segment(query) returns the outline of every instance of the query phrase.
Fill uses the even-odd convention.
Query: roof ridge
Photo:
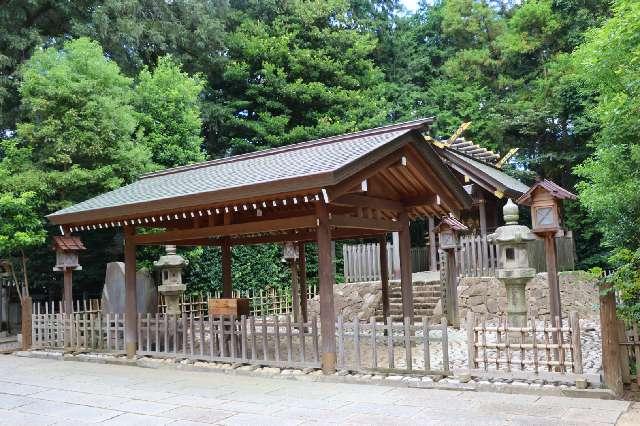
[[[423,118],[379,127],[345,134],[326,137],[268,149],[242,154],[181,166],[165,169],[160,171],[143,174],[139,180],[203,168],[215,165],[255,158],[263,157],[304,148],[322,145],[364,136],[369,136],[404,129],[412,129],[421,127],[434,121],[432,116]]]

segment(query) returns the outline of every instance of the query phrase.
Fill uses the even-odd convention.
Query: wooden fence
[[[460,238],[460,247],[456,253],[456,257],[459,267],[459,274],[463,277],[482,277],[495,276],[495,271],[498,265],[498,251],[497,247],[494,243],[487,241],[487,238],[479,235],[462,235]]]
[[[124,314],[78,313],[69,314],[63,313],[34,313],[32,317],[32,347],[41,349],[46,348],[104,351],[114,353],[124,353],[125,349],[124,328],[125,318]]]
[[[638,323],[618,320],[618,334],[620,349],[621,364],[622,382],[626,384],[634,384],[640,387],[640,336]]]
[[[261,290],[233,291],[232,297],[237,298],[246,298],[250,299],[250,314],[256,316],[263,316],[286,315],[293,311],[291,289],[269,289],[267,290]],[[208,316],[208,299],[213,298],[219,298],[223,295],[219,291],[217,292],[198,295],[183,295],[180,302],[181,310],[183,314],[191,317]],[[318,294],[318,290],[317,286],[307,286],[307,300],[311,300]],[[166,304],[162,295],[159,295],[158,312],[162,314],[166,313]]]
[[[58,301],[34,301],[32,304],[32,313],[45,314],[64,313],[64,302],[60,300]],[[83,299],[74,301],[73,306],[74,313],[99,313],[102,309],[102,303],[101,299]]]
[[[379,243],[366,243],[368,244],[343,245],[343,252],[344,272],[345,282],[355,282],[380,281],[380,247]],[[429,254],[428,247],[411,247],[412,269],[413,272],[427,271],[429,267],[428,262]],[[394,263],[393,248],[393,244],[387,244],[387,265],[389,273],[389,278],[393,280]]]
[[[138,354],[156,357],[174,357],[198,360],[269,365],[284,367],[320,367],[318,324],[315,318],[305,323],[293,323],[288,315],[285,321],[279,321],[277,315],[270,320],[263,316],[260,321],[254,317],[201,317],[174,316],[159,314],[138,317]]]
[[[450,371],[449,364],[447,321],[443,318],[441,324],[430,324],[426,317],[422,317],[421,323],[411,324],[408,318],[402,323],[393,323],[390,316],[385,324],[376,322],[374,317],[368,322],[363,323],[357,320],[345,322],[338,316],[337,327],[337,366],[341,369],[365,372],[378,371],[383,371],[407,373],[416,372],[427,374],[441,374],[448,375]],[[437,350],[434,355],[434,345]]]
[[[319,324],[315,317],[307,322],[293,322],[290,315],[281,320],[277,317],[234,317],[176,316],[157,313],[137,316],[137,355],[300,368],[321,367]],[[422,323],[393,323],[389,317],[387,324],[378,323],[373,319],[369,322],[346,322],[339,316],[336,323],[338,368],[363,372],[379,371],[405,373],[449,374],[448,334],[446,320],[438,324],[430,324],[427,318],[422,318]],[[42,313],[32,315],[32,347],[38,349],[65,349],[117,353],[125,353],[125,319],[123,315],[92,313]]]
[[[484,372],[491,370],[497,373],[518,371],[538,374],[545,372],[583,374],[579,321],[577,313],[571,312],[568,319],[563,321],[560,327],[556,325],[561,323],[558,318],[552,323],[547,319],[540,321],[532,317],[524,327],[516,327],[508,324],[506,317],[500,317],[488,320],[469,311],[467,318],[467,339],[470,370],[478,370]]]

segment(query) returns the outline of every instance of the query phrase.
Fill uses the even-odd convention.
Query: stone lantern
[[[176,253],[176,245],[166,245],[166,255],[160,257],[158,261],[154,262],[154,267],[160,271],[161,275],[161,284],[158,288],[158,292],[163,295],[165,302],[167,315],[180,315],[181,313],[179,302],[182,295],[186,289],[186,285],[182,283],[182,272],[184,268],[188,263],[183,257]]]
[[[506,225],[497,228],[494,234],[489,235],[488,239],[495,242],[499,248],[498,267],[496,271],[496,277],[502,281],[506,288],[507,302],[507,314],[510,325],[517,327],[525,327],[527,320],[526,285],[535,275],[536,271],[529,266],[529,256],[527,248],[528,242],[536,239],[528,227],[518,224],[519,213],[518,206],[509,199],[503,209],[503,214]]]

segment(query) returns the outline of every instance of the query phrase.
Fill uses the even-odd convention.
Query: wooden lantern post
[[[53,237],[53,248],[56,253],[56,264],[52,271],[63,272],[64,276],[64,289],[63,293],[64,309],[65,313],[69,314],[73,312],[72,274],[73,270],[83,270],[79,264],[78,259],[78,253],[86,249],[81,240],[80,237],[68,235],[69,236],[57,236]]]
[[[292,305],[294,319],[294,323],[299,323],[301,316],[301,295],[298,274],[298,263],[299,253],[298,248],[294,242],[286,242],[283,247],[283,261],[289,264],[291,272],[291,283]]]
[[[447,263],[445,290],[446,298],[446,314],[448,323],[455,327],[459,327],[457,292],[457,278],[456,252],[459,242],[459,233],[468,231],[468,227],[452,216],[445,216],[440,223],[435,229],[439,235],[440,248],[445,254]]]
[[[562,316],[561,301],[557,269],[557,253],[555,237],[564,233],[561,221],[562,201],[566,199],[576,200],[576,196],[553,182],[548,180],[542,180],[537,182],[517,200],[518,204],[531,206],[532,229],[533,233],[544,238],[547,271],[549,288],[549,304],[551,317],[554,324],[557,317],[561,322]]]

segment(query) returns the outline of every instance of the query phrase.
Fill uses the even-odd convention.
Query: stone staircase
[[[414,316],[417,318],[424,316],[429,317],[433,315],[433,311],[440,300],[441,294],[440,281],[413,281]],[[402,321],[402,302],[400,282],[395,280],[389,282],[389,313],[393,321]],[[382,303],[376,308],[376,321],[383,321],[382,310]]]

